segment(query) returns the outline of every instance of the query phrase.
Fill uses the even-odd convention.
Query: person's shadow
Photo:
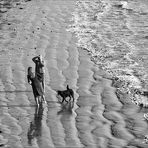
[[[34,118],[32,122],[30,122],[30,126],[28,130],[27,137],[28,135],[28,144],[31,145],[32,145],[32,140],[35,138],[39,139],[37,138],[41,137],[41,129],[42,121],[41,123],[44,109],[42,105],[38,106],[40,107],[35,107],[35,111]]]

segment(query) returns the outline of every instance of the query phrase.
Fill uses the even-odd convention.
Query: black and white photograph
[[[0,148],[148,148],[148,0],[0,0]]]

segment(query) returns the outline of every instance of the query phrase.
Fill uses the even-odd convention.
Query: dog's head
[[[59,95],[61,94],[61,91],[59,90],[56,91],[58,96]]]

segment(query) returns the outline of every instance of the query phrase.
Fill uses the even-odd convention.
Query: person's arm
[[[39,56],[35,56],[37,57],[32,58],[32,60],[35,64],[37,60],[38,62],[39,60]]]
[[[44,61],[41,61],[40,64],[41,67],[44,67]]]
[[[40,65],[39,63],[40,67],[44,67],[44,61],[42,60],[42,56],[41,55],[37,56],[39,57],[39,61]]]
[[[31,76],[27,75],[27,79],[29,84],[31,85],[32,81],[31,83],[30,77]]]

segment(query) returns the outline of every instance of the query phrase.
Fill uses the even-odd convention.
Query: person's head
[[[42,55],[39,55],[39,59],[41,63],[43,60],[43,59]]]
[[[40,57],[39,55],[38,59],[39,63],[41,61]]]
[[[28,67],[28,75],[32,74],[32,67]]]

